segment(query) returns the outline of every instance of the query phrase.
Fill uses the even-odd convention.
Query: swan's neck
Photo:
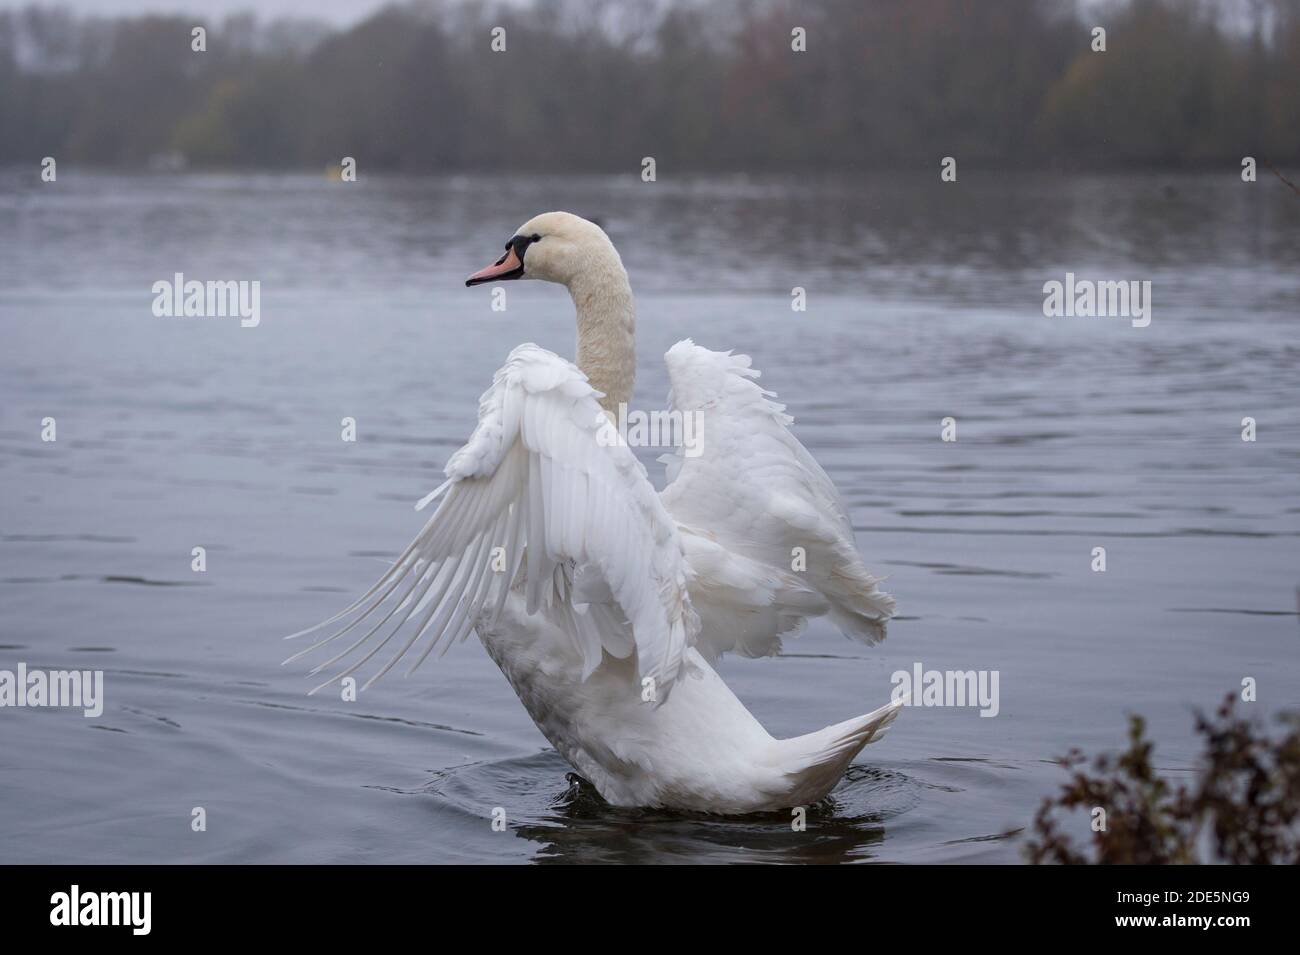
[[[600,403],[605,410],[617,416],[620,404],[629,402],[633,391],[635,375],[635,315],[632,295],[626,272],[616,255],[611,261],[603,261],[568,284],[576,309],[577,333],[576,364],[587,376],[593,388],[605,394]]]

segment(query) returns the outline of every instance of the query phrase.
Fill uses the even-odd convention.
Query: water
[[[566,179],[369,179],[347,185],[304,176],[110,176],[61,167],[57,185],[9,170],[0,184],[0,668],[103,669],[107,701],[101,719],[49,708],[0,711],[0,860],[8,862],[882,861],[1015,862],[1036,805],[1064,780],[1056,755],[1120,746],[1127,712],[1147,716],[1162,770],[1184,779],[1196,757],[1190,715],[1255,677],[1260,715],[1300,704],[1300,488],[1300,202],[1278,184],[1225,177],[982,177],[964,171],[960,186],[891,176],[851,181]],[[775,735],[806,732],[883,704],[895,669],[998,670],[1001,711],[910,708],[797,834],[783,817],[735,821],[609,809],[550,751],[497,670],[473,640],[409,678],[389,677],[354,703],[316,695],[278,637],[332,613],[367,585],[421,524],[410,505],[437,483],[442,463],[472,430],[477,397],[512,346],[527,339],[572,354],[571,305],[558,287],[511,284],[506,313],[491,312],[489,290],[461,287],[528,216],[552,207],[600,218],[622,252],[639,299],[639,403],[658,407],[667,388],[660,355],[679,338],[748,352],[796,417],[796,432],[841,486],[870,567],[887,575],[901,614],[881,648],[865,649],[818,623],[775,660],[724,660],[721,673]],[[1153,281],[1153,323],[1142,330],[1121,319],[1044,319],[1041,285],[1065,274]],[[260,280],[262,324],[154,318],[151,285],[180,271],[190,278]],[[939,441],[942,417],[958,419],[958,442]],[[1240,441],[1242,417],[1257,418],[1258,442]],[[340,441],[341,418],[357,419],[358,442]],[[794,285],[807,288],[808,312],[790,311]],[[1093,547],[1107,548],[1107,573],[1090,571]],[[189,569],[194,546],[207,548],[207,573]],[[57,419],[57,442],[39,441],[45,416]],[[190,831],[193,808],[206,810],[207,832]],[[511,827],[494,833],[489,817],[499,805]]]

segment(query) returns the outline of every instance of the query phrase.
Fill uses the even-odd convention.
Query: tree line
[[[636,171],[647,155],[663,170],[750,172],[935,167],[942,156],[958,156],[964,165],[1117,167],[1237,165],[1248,154],[1282,165],[1300,162],[1300,0],[1121,0],[1077,6],[1054,0],[536,0],[530,7],[431,0],[389,6],[344,31],[306,20],[261,21],[247,14],[212,23],[186,16],[80,17],[53,6],[0,12],[0,163],[38,162],[44,156],[103,166],[140,166],[161,155],[182,155],[191,167],[319,168],[354,155],[363,170]]]

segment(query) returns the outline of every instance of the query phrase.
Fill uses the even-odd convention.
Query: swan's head
[[[520,226],[505,245],[505,253],[494,263],[466,277],[466,286],[524,278],[554,282],[568,286],[581,275],[614,265],[621,269],[621,262],[612,244],[599,225],[570,213],[556,211],[539,215]]]

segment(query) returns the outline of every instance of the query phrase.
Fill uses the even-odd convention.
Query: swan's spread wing
[[[584,375],[570,363],[534,344],[516,347],[480,401],[478,426],[466,445],[452,456],[445,471],[448,480],[418,505],[440,498],[433,516],[385,575],[355,604],[311,630],[339,621],[341,631],[320,641],[304,653],[358,630],[361,634],[313,673],[339,662],[343,668],[329,682],[355,672],[406,628],[387,661],[365,685],[385,674],[427,631],[430,635],[411,666],[413,671],[440,641],[449,646],[481,622],[493,623],[522,571],[528,614],[545,610],[576,643],[585,660],[584,677],[600,663],[602,650],[623,658],[636,650],[638,671],[666,692],[698,627],[686,590],[686,567],[676,529],[641,467],[602,411]]]
[[[692,571],[691,597],[702,623],[699,649],[707,655],[733,651],[746,656],[771,655],[779,650],[781,636],[800,631],[807,618],[827,613],[845,634],[870,644],[882,640],[895,603],[862,564],[845,508],[831,480],[790,431],[791,417],[758,384],[748,356],[711,351],[686,340],[675,345],[665,356],[671,382],[670,403],[674,411],[695,416],[696,447],[682,447],[667,459],[669,484],[662,494],[663,503],[681,527],[683,547]]]

